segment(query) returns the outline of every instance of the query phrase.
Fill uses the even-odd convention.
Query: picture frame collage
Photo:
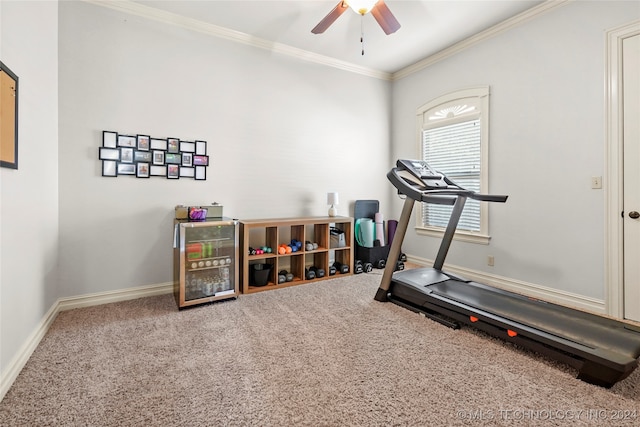
[[[190,141],[185,141],[178,138],[158,138],[140,134],[134,135],[120,134],[114,131],[102,131],[102,144],[99,148],[99,158],[102,162],[102,177],[134,176],[138,178],[163,177],[167,179],[183,179],[206,180],[206,169],[209,165],[209,157],[207,153],[207,142],[198,140]]]

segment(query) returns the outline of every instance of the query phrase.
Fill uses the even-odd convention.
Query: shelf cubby
[[[334,261],[349,265],[349,275],[353,272],[354,253],[355,247],[353,243],[353,218],[347,217],[305,217],[301,218],[257,219],[240,221],[240,234],[242,266],[240,273],[241,292],[245,294],[325,280],[339,276],[329,276],[330,263]],[[251,270],[256,263],[268,264],[272,265],[267,282],[264,286],[257,286],[251,280]],[[330,229],[335,226],[345,233],[345,247],[331,248]],[[278,248],[280,244],[289,244],[293,238],[303,243],[301,250],[285,254],[278,254]],[[305,269],[313,266],[324,269],[326,273],[324,277],[307,280],[305,274]],[[249,247],[258,248],[262,246],[270,247],[273,252],[257,255],[249,255]],[[283,270],[293,274],[293,280],[278,284],[278,273]],[[307,251],[304,245],[307,241],[319,244],[317,249]]]

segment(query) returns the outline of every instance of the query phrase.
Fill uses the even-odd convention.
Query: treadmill
[[[577,378],[592,384],[608,388],[626,377],[637,367],[640,354],[640,328],[623,322],[517,294],[455,276],[442,270],[445,260],[467,198],[487,202],[506,202],[507,196],[481,194],[462,188],[443,174],[435,171],[426,162],[419,160],[399,160],[386,176],[401,194],[406,196],[402,212],[390,250],[389,259],[398,259],[415,201],[454,206],[433,267],[394,271],[394,263],[387,263],[375,300],[383,302],[390,301],[453,328],[459,328],[462,323],[500,338],[566,363],[579,371]]]

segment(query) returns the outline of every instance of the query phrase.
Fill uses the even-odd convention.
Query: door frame
[[[640,34],[640,19],[607,31],[605,47],[605,76],[606,80],[605,93],[606,114],[605,125],[605,134],[606,143],[605,162],[607,185],[604,186],[606,203],[605,218],[605,305],[607,314],[619,318],[624,318],[624,284],[623,219],[621,214],[623,209],[623,109],[621,89],[622,79],[622,43],[624,39]]]

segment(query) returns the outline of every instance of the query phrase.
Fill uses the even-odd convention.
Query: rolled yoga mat
[[[397,227],[399,221],[395,220],[389,220],[387,226],[387,230],[388,234],[387,239],[389,247],[392,244]]]
[[[368,247],[373,247],[375,229],[374,228],[374,223],[372,219],[368,218],[362,218],[358,221],[360,221],[360,236],[361,246]]]
[[[383,215],[380,213],[375,213],[375,220],[374,218],[375,224],[375,240],[379,240],[380,244],[380,246],[385,246],[384,224]]]

